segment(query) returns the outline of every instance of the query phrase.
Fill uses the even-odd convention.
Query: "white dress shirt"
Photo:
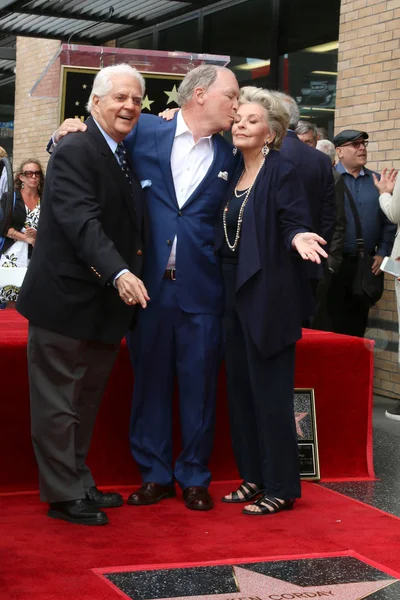
[[[180,110],[177,115],[177,123],[170,161],[172,174],[176,196],[179,208],[182,208],[187,200],[205,177],[213,161],[214,152],[212,136],[202,137],[195,144],[194,139],[183,118]],[[166,269],[176,268],[176,253],[177,237],[175,236]]]

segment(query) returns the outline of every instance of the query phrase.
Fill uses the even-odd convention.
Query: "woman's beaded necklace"
[[[223,212],[223,226],[225,238],[228,247],[233,253],[237,247],[239,242],[244,210],[246,205],[252,189],[257,178],[265,162],[265,158],[264,158],[251,184],[247,190],[245,190],[238,195],[237,191],[240,183],[245,173],[246,169],[244,169],[235,187],[234,192],[236,197],[239,198],[244,195],[244,199],[241,205],[239,212],[238,221],[236,231],[235,239],[232,245],[229,239],[227,227],[227,214],[229,207],[230,199],[227,203]]]

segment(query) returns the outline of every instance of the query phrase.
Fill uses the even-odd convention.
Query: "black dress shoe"
[[[108,508],[119,507],[123,505],[123,500],[122,496],[118,493],[114,492],[106,493],[101,492],[96,486],[93,486],[86,491],[86,499],[91,501],[97,508]]]
[[[203,486],[191,486],[183,490],[183,497],[186,507],[193,510],[211,510],[214,505],[211,497],[209,493],[207,488]]]
[[[85,499],[78,499],[76,500],[64,501],[60,502],[50,503],[49,507],[48,516],[56,519],[60,519],[72,523],[86,525],[104,525],[108,523],[108,518],[105,513],[97,509],[92,502]]]
[[[149,505],[154,504],[164,499],[174,497],[176,494],[175,488],[171,486],[166,486],[153,482],[145,482],[138,490],[130,495],[127,501],[128,505]]]

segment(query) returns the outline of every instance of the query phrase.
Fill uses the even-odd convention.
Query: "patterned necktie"
[[[127,160],[127,155],[126,150],[123,144],[122,143],[118,143],[115,153],[118,159],[121,168],[127,178],[130,185],[132,187],[131,173]]]

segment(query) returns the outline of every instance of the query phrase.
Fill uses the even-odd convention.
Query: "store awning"
[[[13,75],[15,66],[15,55],[11,56],[15,50],[15,36],[59,39],[64,42],[100,45],[129,33],[136,32],[214,3],[214,0],[188,0],[184,1],[170,0],[0,0],[0,84]]]

